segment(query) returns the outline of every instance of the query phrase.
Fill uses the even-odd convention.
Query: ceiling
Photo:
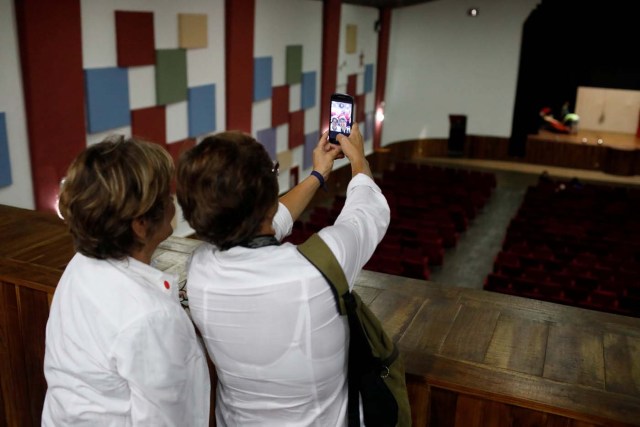
[[[412,5],[430,2],[435,0],[342,0],[342,3],[347,4],[351,4],[378,8],[387,7],[394,8]]]

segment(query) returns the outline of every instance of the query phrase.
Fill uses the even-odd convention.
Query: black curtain
[[[635,13],[636,1],[610,0],[603,2],[584,2],[576,0],[543,0],[525,21],[521,45],[521,52],[509,152],[510,156],[523,157],[525,153],[527,135],[537,133],[540,125],[539,111],[544,107],[551,107],[553,114],[558,114],[565,102],[569,102],[570,111],[574,111],[578,86],[584,86],[640,90],[640,30],[640,21]]]

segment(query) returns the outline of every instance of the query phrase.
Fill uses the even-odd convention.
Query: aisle
[[[482,212],[470,223],[468,228],[461,236],[456,246],[446,251],[443,266],[438,268],[432,268],[430,280],[444,286],[453,286],[477,289],[482,289],[485,277],[492,269],[495,256],[500,251],[507,227],[521,203],[528,186],[537,183],[538,176],[519,172],[496,170],[497,185],[489,201],[485,206]]]

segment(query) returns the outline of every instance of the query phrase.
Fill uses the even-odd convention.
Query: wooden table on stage
[[[555,166],[582,169],[599,170],[610,174],[627,176],[640,174],[640,138],[632,134],[592,131],[581,131],[576,134],[561,134],[543,130],[536,134],[528,135],[525,159],[527,162]]]
[[[363,299],[379,317],[392,337],[398,342],[406,362],[408,384],[415,426],[553,425],[557,426],[640,425],[640,319],[592,311],[484,291],[439,286],[429,282],[365,271],[359,276],[356,287]],[[62,222],[54,216],[0,205],[0,394],[0,426],[38,426],[46,385],[42,372],[44,349],[44,330],[51,298],[63,269],[73,253],[70,239]],[[191,239],[169,238],[153,256],[159,268],[184,274],[184,262],[199,243]]]

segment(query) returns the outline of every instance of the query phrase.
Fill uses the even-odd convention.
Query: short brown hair
[[[68,225],[78,252],[93,258],[104,259],[110,258],[121,259],[131,254],[133,250],[141,248],[144,244],[136,238],[132,228],[132,221],[137,218],[146,218],[149,223],[149,232],[153,232],[163,219],[166,199],[170,191],[170,182],[174,172],[173,162],[167,151],[157,144],[116,136],[112,136],[97,144],[88,147],[76,157],[70,166],[62,185],[59,200],[59,210]]]
[[[278,203],[278,181],[274,165],[264,147],[251,136],[240,132],[223,132],[206,138],[181,156],[177,168],[177,195],[184,217],[201,238],[216,245],[222,251],[237,245],[255,236],[268,212]]]

